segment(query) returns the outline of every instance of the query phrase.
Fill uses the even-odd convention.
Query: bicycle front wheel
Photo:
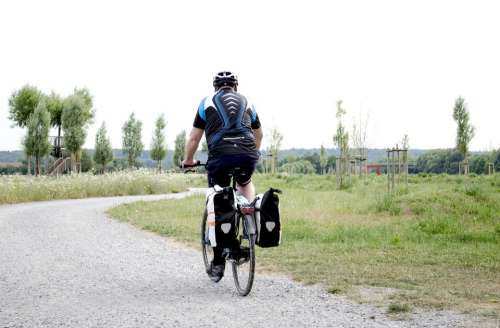
[[[248,295],[250,293],[253,283],[254,279],[255,263],[255,240],[256,236],[253,234],[248,236],[246,237],[248,238],[242,237],[240,245],[240,250],[242,254],[244,254],[243,258],[232,262],[232,268],[235,285],[239,295],[244,296]]]

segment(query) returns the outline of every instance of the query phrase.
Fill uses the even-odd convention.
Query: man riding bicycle
[[[227,71],[217,73],[213,80],[213,85],[215,89],[215,93],[203,99],[198,108],[190,135],[185,148],[185,159],[182,164],[187,166],[196,164],[193,158],[204,132],[208,146],[208,159],[207,166],[209,187],[216,185],[223,187],[229,186],[231,181],[230,172],[234,172],[234,178],[237,184],[238,192],[251,202],[255,199],[255,188],[251,179],[260,156],[259,150],[263,136],[261,125],[254,107],[243,95],[237,92],[238,81],[236,75]],[[225,262],[221,248],[213,247],[214,258],[211,264],[211,275],[214,281],[219,281],[224,274]]]

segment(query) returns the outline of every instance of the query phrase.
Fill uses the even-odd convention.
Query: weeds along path
[[[127,202],[185,197],[195,191],[170,195],[137,196],[42,202],[0,206],[0,327],[234,327],[236,322],[247,327],[443,327],[479,326],[467,317],[449,313],[415,313],[409,320],[397,321],[387,317],[382,310],[372,306],[355,304],[340,297],[332,296],[315,287],[305,287],[284,277],[257,275],[254,289],[249,297],[243,298],[236,295],[229,270],[220,285],[211,283],[204,273],[200,252],[185,247],[172,241],[107,218],[104,212],[110,207]]]

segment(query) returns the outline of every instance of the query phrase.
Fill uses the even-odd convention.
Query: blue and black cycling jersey
[[[195,127],[205,131],[209,152],[209,159],[215,158],[226,155],[231,155],[244,154],[258,159],[259,155],[256,148],[253,130],[260,128],[260,121],[253,105],[242,95],[228,88],[223,88],[213,95],[204,98],[200,104],[193,125]]]

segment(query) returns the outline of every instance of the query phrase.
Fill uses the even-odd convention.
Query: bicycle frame
[[[248,235],[254,235],[257,233],[256,229],[255,214],[254,216],[255,209],[252,207],[242,207],[239,212],[240,216],[243,220],[243,224],[245,228],[245,229],[244,233]]]
[[[236,218],[236,231],[240,248],[236,254],[237,258],[232,257],[230,248],[228,254],[230,257],[226,259],[232,262],[232,266],[233,276],[238,293],[242,296],[246,296],[251,290],[253,284],[255,269],[255,244],[257,232],[257,227],[255,213],[255,206],[256,200],[249,202],[244,196],[237,193],[235,175],[236,168],[228,172],[232,182],[232,189],[235,193],[236,197],[235,201],[237,213]],[[207,255],[207,247],[210,248],[210,244],[207,240],[207,209],[202,220],[201,239],[203,257],[207,273],[210,273],[209,268],[210,268],[209,259]],[[248,277],[240,280],[238,272],[245,272],[240,271],[239,266],[249,262]],[[190,165],[182,166],[183,169],[188,169],[186,172],[191,171],[190,169],[199,166],[207,166],[198,161],[195,165]],[[215,191],[220,191],[226,188],[216,185],[213,187]],[[249,254],[245,257],[241,257],[241,251],[246,249]],[[244,239],[248,246],[241,247]],[[240,223],[243,231],[239,231],[240,227]]]

